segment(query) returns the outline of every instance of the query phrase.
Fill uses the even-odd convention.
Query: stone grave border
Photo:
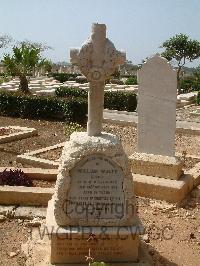
[[[38,133],[37,129],[33,128],[24,127],[18,126],[8,126],[4,127],[0,127],[0,129],[5,128],[10,128],[15,130],[19,130],[20,131],[16,133],[12,133],[7,135],[0,136],[0,144],[6,143],[10,142],[27,138],[38,135]]]
[[[197,164],[187,172],[181,180],[171,180],[162,178],[154,177],[153,180],[148,177],[143,177],[140,175],[134,174],[134,188],[136,196],[147,197],[167,201],[172,203],[176,203],[182,200],[190,190],[194,189],[200,185],[200,163]],[[19,186],[0,186],[0,204],[5,205],[12,205],[35,206],[47,206],[48,202],[51,198],[54,192],[54,188],[29,187]],[[56,181],[58,170],[56,169],[29,168],[21,168],[7,167],[7,169],[20,169],[34,179],[52,181]],[[0,167],[0,173],[6,169],[6,167]],[[187,180],[187,183],[184,181]],[[165,193],[162,191],[165,190]]]
[[[141,175],[134,175],[134,188],[136,196],[147,197],[167,201],[172,203],[176,203],[182,200],[190,190],[194,189],[200,185],[200,163],[197,163],[194,167],[190,169],[182,179],[178,181],[155,177],[153,180],[147,177],[148,181],[143,179]],[[0,186],[0,205],[12,205],[35,206],[47,206],[48,202],[51,198],[54,192],[54,188],[29,187],[19,186]],[[57,179],[58,169],[25,168],[20,168],[24,173],[28,174],[31,178],[41,180],[53,181]],[[0,167],[0,173],[6,169],[5,167]],[[18,169],[13,167],[7,167],[9,169]],[[145,188],[145,184],[143,181],[148,183]],[[187,183],[184,182],[184,179],[187,179]],[[144,194],[143,194],[146,189],[148,191]],[[157,186],[155,186],[155,182],[157,182]],[[163,195],[163,190],[166,192]]]
[[[63,147],[64,147],[65,142],[64,142],[62,143],[61,143],[47,147],[29,152],[17,156],[17,162],[29,164],[35,167],[50,168],[57,169],[59,165],[59,162],[58,162],[51,160],[39,158],[36,156],[38,155],[48,151]]]
[[[148,197],[160,200],[163,200],[171,202],[178,202],[184,199],[189,192],[200,183],[200,173],[198,172],[200,168],[200,164],[198,162],[194,167],[187,171],[180,180],[173,180],[162,178],[155,177],[151,177],[151,179],[147,176],[136,174],[134,174],[134,188],[136,196]],[[41,149],[30,152],[22,155],[18,155],[17,160],[22,163],[27,163],[32,165],[36,167],[50,168],[54,168],[54,170],[58,168],[59,163],[52,160],[37,158],[37,154],[40,154],[47,151],[56,149],[64,146],[64,143],[60,143],[58,144]],[[186,158],[190,157],[200,159],[199,155],[195,157],[192,155],[186,155]],[[176,156],[180,156],[179,152]]]
[[[63,142],[58,144],[50,146],[40,149],[25,153],[17,156],[17,162],[30,164],[31,165],[35,167],[40,167],[50,169],[50,168],[55,169],[57,169],[60,163],[52,160],[44,159],[36,157],[39,154],[43,153],[47,151],[54,150],[58,148],[64,147],[65,143],[66,142]],[[187,154],[186,157],[187,158],[200,159],[200,156],[196,156]],[[177,158],[178,157],[180,157],[183,155],[180,153],[176,153]]]
[[[19,186],[0,186],[0,204],[5,205],[16,205],[31,206],[29,205],[38,206],[47,206],[48,201],[50,200],[54,192],[54,188],[31,187]],[[52,169],[30,168],[21,168],[7,167],[8,170],[9,169],[20,169],[25,173],[29,175],[32,179],[52,181],[57,179],[57,169]],[[0,173],[2,173],[6,168],[6,167],[0,167]]]

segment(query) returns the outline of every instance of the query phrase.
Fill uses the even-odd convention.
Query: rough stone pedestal
[[[136,208],[132,176],[129,166],[129,162],[120,142],[116,136],[108,133],[103,133],[99,136],[88,136],[86,132],[80,132],[71,134],[70,142],[66,142],[62,155],[54,194],[48,206],[46,223],[51,236],[51,263],[85,263],[85,258],[90,250],[91,255],[96,261],[113,262],[136,262],[138,258],[139,236],[142,230],[139,224],[136,214]],[[90,239],[91,234],[94,239]]]

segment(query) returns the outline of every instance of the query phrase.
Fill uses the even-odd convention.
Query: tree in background
[[[50,66],[51,62],[44,58],[42,58],[41,53],[42,52],[41,47],[39,47],[33,43],[29,43],[23,42],[18,45],[19,46],[14,46],[12,50],[13,50],[13,55],[8,54],[4,55],[2,62],[5,66],[7,70],[7,72],[13,76],[18,76],[20,80],[19,90],[24,93],[29,93],[28,82],[27,76],[29,76],[33,74],[37,70]]]
[[[40,50],[40,52],[44,52],[44,51],[53,49],[52,47],[44,43],[37,42],[33,42],[28,40],[24,40],[26,41],[18,42],[18,45],[25,45],[25,46],[30,48],[34,46],[36,48]]]
[[[200,80],[200,64],[196,69],[194,73],[194,77],[199,80]]]
[[[5,35],[1,35],[0,38],[0,48],[4,48],[8,46],[8,45],[12,40],[12,39],[9,35],[3,34]]]
[[[137,71],[139,68],[139,66],[137,65],[135,65],[131,62],[133,61],[127,60],[126,60],[124,64],[120,66],[120,69],[124,71],[127,75],[134,75]]]
[[[9,47],[8,46],[13,40],[9,35],[5,34],[4,35],[0,35],[0,49],[3,48]],[[2,82],[8,82],[10,78],[11,77],[9,77],[4,73],[0,73],[0,84],[4,83]]]
[[[187,35],[183,34],[177,34],[164,42],[161,47],[166,49],[165,50],[162,54],[163,58],[164,56],[168,61],[175,60],[177,64],[178,69],[177,72],[177,84],[178,94],[182,93],[181,92],[180,87],[181,74],[181,71],[187,60],[191,62],[196,59],[200,58],[200,43],[199,41],[190,39]]]
[[[129,77],[128,78],[125,82],[126,85],[137,85],[138,84],[137,81],[137,76],[135,75],[133,75]]]
[[[195,81],[194,84],[194,88],[196,91],[200,91],[200,64],[196,69],[194,73],[194,77]]]
[[[18,42],[18,45],[25,45],[25,46],[30,48],[34,46],[36,48],[40,50],[40,54],[41,53],[47,50],[52,50],[53,48],[45,43],[36,42],[28,41],[30,40],[26,40],[24,41]],[[47,72],[51,72],[53,63],[52,62],[51,60],[44,60],[46,61],[42,62],[42,65],[36,68],[34,72],[32,74],[33,76],[37,76],[37,73],[36,72],[40,70],[41,69],[42,69]]]

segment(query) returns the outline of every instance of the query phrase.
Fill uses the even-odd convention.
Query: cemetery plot
[[[56,180],[57,170],[51,169],[29,168],[15,169],[17,168],[8,168],[0,167],[0,204],[8,204],[12,205],[16,204],[21,205],[38,205],[45,206],[52,195],[54,190],[55,180]]]
[[[180,256],[182,265],[198,265],[199,261],[199,248],[200,236],[198,231],[200,215],[198,209],[198,201],[194,198],[189,198],[180,208],[174,204],[168,204],[164,202],[142,198],[138,198],[138,213],[146,229],[146,233],[142,241],[142,245],[145,245],[148,253],[155,264],[169,265],[172,264],[180,265]],[[30,235],[30,228],[27,224],[27,220],[19,217],[15,219],[10,219],[9,217],[5,217],[5,221],[0,223],[0,230],[2,234],[1,236],[5,236],[5,232],[9,232],[4,238],[0,236],[0,243],[3,247],[7,247],[1,249],[1,258],[0,260],[2,265],[7,265],[8,262],[11,265],[25,265],[27,258],[29,259],[30,254],[26,257],[21,247],[22,242],[25,243]],[[36,239],[39,233],[43,234],[43,228],[41,227],[32,228],[35,239],[32,245],[38,245],[41,249],[41,240],[37,244]],[[41,251],[31,255],[36,259],[40,260],[43,252]],[[9,255],[11,251],[16,252],[18,250],[17,255],[11,258]],[[5,214],[0,206],[0,215]],[[46,221],[45,220],[39,219],[42,224]],[[42,243],[46,240],[43,238]]]
[[[34,136],[36,136],[38,133],[36,129],[32,128],[17,126],[11,126],[7,127],[0,127],[0,144],[14,141],[22,139],[27,138]]]
[[[64,143],[60,143],[58,144],[41,149],[30,152],[20,155],[17,156],[17,160],[18,162],[30,164],[35,166],[39,166],[45,168],[57,168],[59,164],[59,159],[61,155],[63,146],[64,146]]]
[[[17,161],[23,164],[29,164],[38,167],[39,165],[45,168],[57,168],[60,156],[61,156],[64,143],[58,143],[60,144],[53,145],[48,147],[23,154],[17,156]],[[176,133],[176,138],[175,144],[176,148],[176,156],[181,157],[185,155],[183,168],[188,169],[192,168],[196,163],[200,162],[200,145],[199,136],[193,136],[181,134]],[[130,126],[126,126],[103,124],[103,131],[116,134],[121,140],[124,148],[127,155],[131,155],[136,150],[137,138],[137,130]]]

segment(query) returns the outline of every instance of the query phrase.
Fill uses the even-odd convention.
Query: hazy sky
[[[107,25],[107,35],[115,45],[117,49],[121,49],[127,52],[127,59],[132,60],[136,65],[148,56],[160,51],[159,47],[163,41],[176,34],[181,33],[187,34],[192,38],[200,40],[200,0],[0,0],[0,34],[6,33],[11,35],[15,40],[20,41],[27,39],[32,41],[45,42],[55,49],[51,51],[48,51],[45,55],[54,61],[69,61],[69,51],[71,47],[80,47],[90,34],[91,25],[93,22],[104,23]],[[193,64],[188,64],[188,66],[195,66],[200,64],[200,60],[196,60]],[[0,49],[0,58],[6,50]]]

